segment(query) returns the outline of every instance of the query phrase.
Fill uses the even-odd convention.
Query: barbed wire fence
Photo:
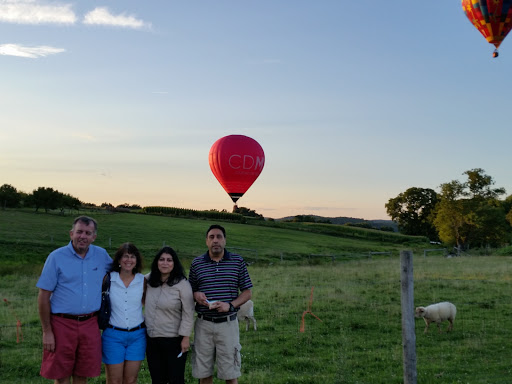
[[[399,253],[366,252],[362,253],[341,253],[334,255],[310,254],[304,255],[282,252],[271,258],[263,255],[256,250],[233,247],[229,249],[242,255],[248,264],[251,274],[255,266],[301,266],[312,273],[299,276],[284,276],[278,281],[266,281],[265,271],[256,275],[254,298],[258,332],[247,332],[241,325],[241,335],[247,359],[263,359],[264,352],[246,345],[264,343],[268,340],[283,340],[296,339],[302,324],[303,311],[310,310],[329,326],[333,336],[345,341],[343,333],[363,331],[375,326],[384,334],[400,328],[400,283],[397,279]],[[454,328],[458,339],[477,345],[492,344],[511,348],[512,331],[509,327],[504,329],[495,312],[512,314],[512,299],[510,295],[510,281],[497,289],[492,298],[476,293],[469,293],[470,283],[481,282],[494,285],[494,280],[470,275],[457,278],[442,276],[424,276],[421,268],[415,281],[417,305],[425,305],[448,298],[450,294],[456,293],[458,313]],[[11,281],[22,293],[13,297],[0,296],[0,346],[9,352],[9,356],[0,350],[0,373],[4,368],[3,360],[7,358],[17,360],[20,383],[43,383],[47,381],[38,379],[39,367],[32,362],[41,360],[42,352],[42,333],[37,312],[37,290],[35,286],[37,276]],[[373,280],[359,278],[355,272],[350,281],[339,282],[331,278],[322,280],[313,275],[315,266],[326,265],[335,269],[349,267],[353,261],[360,267],[367,268],[372,265],[366,263],[379,258],[387,260],[397,267],[396,277],[389,276],[378,270],[372,272]],[[368,340],[365,348],[373,353],[367,356],[361,351],[361,366],[365,364],[364,359],[378,359],[389,353],[401,352],[401,339],[397,338],[395,345],[383,347],[382,351],[375,350],[376,340]],[[372,292],[389,292],[389,300],[383,301],[376,296],[362,303],[359,297]],[[420,319],[418,343],[431,342],[436,331],[435,326],[426,337],[422,335],[423,325]],[[305,333],[320,329],[316,319],[306,317],[304,323]],[[341,346],[330,346],[323,352],[334,360],[338,360]],[[202,250],[180,254],[180,258],[188,265]],[[415,256],[424,258],[445,256],[445,251],[440,249],[436,252],[426,252]],[[143,244],[142,249],[152,250],[166,244],[163,240],[161,244]],[[439,356],[425,356],[420,354],[418,359],[438,361]],[[362,310],[368,313],[366,322],[361,322],[358,315]],[[258,302],[265,289],[265,303]],[[500,378],[496,372],[496,381],[489,382],[501,383]],[[481,308],[488,309],[483,319]],[[311,300],[311,292],[314,285],[314,296]],[[400,354],[393,359],[401,360]],[[315,343],[308,339],[304,342]],[[284,349],[285,353],[293,353]]]

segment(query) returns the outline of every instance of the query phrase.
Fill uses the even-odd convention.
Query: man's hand
[[[229,304],[229,303],[218,301],[213,303],[212,303],[209,308],[213,310],[217,310],[217,312],[226,313],[224,312],[229,312],[230,305]]]
[[[47,351],[54,352],[55,350],[55,340],[54,335],[52,331],[46,331],[48,332],[43,332],[43,346],[44,350],[49,350]]]
[[[40,288],[38,296],[38,309],[42,326],[43,336],[43,349],[51,352],[55,352],[55,339],[53,331],[51,325],[51,308],[50,299],[52,292]]]
[[[209,305],[206,295],[202,292],[196,291],[198,292],[194,292],[194,300],[199,304],[208,307]]]

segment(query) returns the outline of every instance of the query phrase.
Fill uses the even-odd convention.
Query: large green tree
[[[49,187],[40,187],[33,191],[30,201],[35,208],[36,212],[41,208],[44,208],[46,213],[49,210],[56,209],[60,207],[62,202],[62,193]]]
[[[467,206],[462,198],[466,194],[464,190],[464,185],[457,180],[451,182],[442,184],[441,187],[440,200],[436,209],[436,214],[433,222],[438,232],[440,240],[446,243],[452,245],[460,246],[465,243],[466,237],[463,229],[464,223],[464,217],[467,213]]]
[[[15,208],[19,206],[22,197],[20,192],[18,192],[16,188],[9,184],[5,184],[0,187],[0,204],[1,208]]]
[[[512,195],[511,195],[507,197],[503,203],[504,209],[506,213],[507,211],[507,215],[506,217],[509,223],[512,225]]]
[[[466,249],[470,247],[497,246],[509,241],[511,229],[506,220],[505,202],[499,200],[499,196],[505,193],[504,188],[492,188],[495,183],[491,176],[485,174],[484,169],[477,168],[462,173],[467,176],[467,182],[461,182],[456,180],[442,184],[435,216],[434,224],[438,231],[440,239],[444,242],[455,246],[460,249]]]
[[[62,213],[63,213],[65,209],[73,210],[77,210],[78,211],[82,205],[82,202],[77,198],[69,194],[61,194],[60,207]]]
[[[411,187],[394,198],[390,199],[385,205],[388,215],[396,222],[401,233],[411,235],[426,236],[432,240],[438,240],[437,230],[432,223],[433,218],[432,215],[435,210],[438,199],[437,193],[433,189],[425,188]]]

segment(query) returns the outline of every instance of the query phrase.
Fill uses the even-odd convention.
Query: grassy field
[[[511,257],[469,256],[449,259],[435,252],[423,257],[424,244],[413,243],[400,246],[390,243],[348,239],[297,231],[227,223],[228,246],[252,249],[241,253],[252,259],[249,269],[254,284],[253,297],[259,331],[241,329],[243,372],[240,384],[359,383],[403,383],[400,292],[400,269],[398,253],[401,249],[414,249],[415,305],[425,305],[444,300],[452,301],[458,309],[454,332],[438,334],[434,326],[428,334],[423,334],[424,322],[416,319],[416,339],[418,383],[512,383],[511,353],[512,339]],[[38,376],[41,353],[41,332],[37,314],[35,282],[48,252],[66,242],[72,216],[65,217],[12,211],[0,212],[0,297],[8,301],[0,303],[0,383],[48,383]],[[204,232],[210,223],[206,221],[124,214],[98,216],[100,231],[96,244],[107,247],[111,254],[121,242],[129,240],[141,247],[148,261],[164,242],[176,248],[188,267],[192,257],[204,252]],[[308,313],[305,317],[305,331],[300,333],[301,319],[309,305],[311,290],[315,287],[311,311],[320,321]],[[23,341],[17,342],[16,318],[22,322]],[[139,382],[150,383],[149,374],[144,363]],[[366,257],[370,251],[393,253],[371,258]],[[339,255],[336,259],[307,256],[311,254]],[[191,377],[189,364],[187,372],[188,383],[197,383]],[[105,383],[104,375],[89,383]]]
[[[424,239],[358,228],[346,228],[361,235],[383,234],[382,236],[400,238],[402,243],[391,241],[381,241],[380,237],[360,236],[352,237],[329,235],[309,231],[311,226],[306,223],[288,223],[288,228],[295,228],[299,230],[242,224],[227,222],[223,224],[227,231],[228,246],[232,248],[243,248],[244,257],[250,262],[258,261],[262,263],[285,259],[296,261],[315,255],[334,255],[339,258],[354,257],[367,257],[370,252],[392,252],[396,255],[405,247],[416,249],[432,248]],[[217,222],[205,220],[175,218],[137,214],[110,214],[103,212],[89,213],[99,221],[98,235],[95,244],[106,248],[112,254],[121,243],[128,241],[135,243],[147,260],[151,260],[153,256],[163,244],[172,246],[184,260],[189,260],[205,251],[205,232],[209,225]],[[38,268],[51,250],[68,242],[71,223],[75,215],[36,214],[32,211],[0,210],[0,245],[6,245],[0,248],[0,275],[9,271],[10,266],[16,271],[20,265],[27,269]]]

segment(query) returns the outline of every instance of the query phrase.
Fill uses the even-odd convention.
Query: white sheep
[[[252,300],[249,300],[241,306],[237,314],[238,320],[240,321],[245,320],[246,322],[246,331],[248,331],[249,325],[251,320],[252,320],[254,329],[256,332],[257,328],[257,324],[254,315],[254,304]]]
[[[437,324],[440,334],[441,332],[441,322],[445,321],[447,320],[450,324],[447,331],[453,330],[453,324],[455,319],[456,313],[456,309],[455,305],[449,302],[441,302],[439,303],[433,304],[426,307],[417,307],[415,311],[415,317],[419,318],[423,318],[426,324],[425,328],[424,333],[427,333],[430,323],[434,322]]]

